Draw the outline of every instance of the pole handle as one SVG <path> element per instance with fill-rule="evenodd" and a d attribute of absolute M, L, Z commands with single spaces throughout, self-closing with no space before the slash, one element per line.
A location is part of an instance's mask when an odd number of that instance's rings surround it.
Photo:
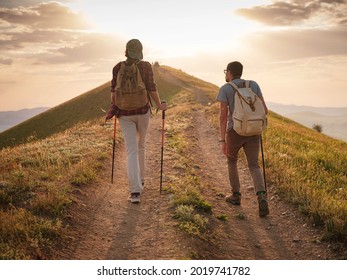
<path fill-rule="evenodd" d="M 164 121 L 165 117 L 165 110 L 163 110 L 162 113 L 162 118 Z M 160 104 L 166 104 L 166 101 L 164 100 L 160 102 L 162 103 Z"/>

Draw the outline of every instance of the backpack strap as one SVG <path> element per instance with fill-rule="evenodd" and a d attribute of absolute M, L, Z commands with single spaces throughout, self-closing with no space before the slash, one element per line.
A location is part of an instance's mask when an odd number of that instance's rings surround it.
<path fill-rule="evenodd" d="M 234 83 L 232 82 L 228 82 L 228 83 L 234 90 L 236 95 L 237 94 L 240 98 L 244 99 L 242 95 L 241 95 L 239 91 L 239 87 Z"/>
<path fill-rule="evenodd" d="M 249 105 L 253 112 L 255 110 L 254 103 L 255 103 L 257 99 L 257 95 L 254 101 L 250 100 L 246 100 L 243 96 L 239 91 L 239 87 L 234 83 L 232 82 L 228 82 L 228 84 L 230 84 L 235 91 L 235 92 L 239 98 L 243 100 L 245 103 Z M 248 80 L 247 79 L 244 83 L 246 88 L 249 88 L 250 81 Z"/>
<path fill-rule="evenodd" d="M 245 80 L 244 84 L 246 88 L 249 88 L 250 86 L 250 80 Z M 227 82 L 236 90 L 239 88 L 236 84 L 232 82 Z"/>
<path fill-rule="evenodd" d="M 151 115 L 153 115 L 152 108 L 153 110 L 153 105 L 152 100 L 150 94 L 147 90 L 146 88 L 146 90 L 148 101 L 150 112 Z M 134 63 L 136 67 L 137 67 L 139 72 L 140 72 L 139 67 L 138 69 L 138 64 L 142 61 L 138 59 L 138 61 L 137 59 Z M 142 80 L 142 75 L 141 78 Z M 140 74 L 141 76 L 141 73 Z"/>
<path fill-rule="evenodd" d="M 236 84 L 232 82 L 228 82 L 232 87 L 235 91 L 238 91 L 238 86 Z"/>

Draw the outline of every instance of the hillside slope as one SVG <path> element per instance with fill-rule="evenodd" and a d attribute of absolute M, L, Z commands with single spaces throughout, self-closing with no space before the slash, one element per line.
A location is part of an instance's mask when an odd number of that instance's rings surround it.
<path fill-rule="evenodd" d="M 58 132 L 61 132 L 72 127 L 79 122 L 85 122 L 96 118 L 105 115 L 99 108 L 102 108 L 107 110 L 110 104 L 109 93 L 109 83 L 104 84 L 77 97 L 38 115 L 2 133 L 0 133 L 0 148 L 8 146 L 13 146 L 35 139 L 42 139 Z"/>
<path fill-rule="evenodd" d="M 104 117 L 106 114 L 103 110 L 109 111 L 110 103 L 110 81 L 100 86 L 51 109 L 13 127 L 1 133 L 0 134 L 0 149 L 4 147 L 9 147 L 37 139 L 42 139 L 59 132 L 61 132 L 72 127 L 80 122 L 85 122 Z M 175 95 L 179 91 L 179 87 L 168 82 L 159 75 L 155 66 L 154 69 L 158 89 L 163 99 L 169 101 L 171 97 Z"/>
<path fill-rule="evenodd" d="M 239 168 L 242 185 L 242 206 L 231 206 L 225 202 L 224 197 L 230 190 L 227 178 L 227 167 L 218 142 L 218 103 L 213 102 L 217 87 L 177 70 L 165 66 L 155 69 L 158 84 L 170 105 L 166 115 L 165 126 L 164 174 L 163 194 L 159 193 L 161 131 L 161 114 L 152 116 L 147 139 L 147 172 L 144 192 L 140 204 L 135 205 L 128 202 L 125 149 L 119 129 L 117 133 L 115 184 L 110 184 L 113 127 L 99 125 L 103 115 L 93 121 L 79 123 L 71 128 L 40 141 L 35 141 L 17 147 L 0 150 L 0 177 L 0 258 L 100 259 L 342 259 L 347 257 L 345 244 L 346 238 L 347 211 L 345 201 L 347 196 L 346 183 L 347 145 L 306 128 L 272 112 L 269 117 L 269 128 L 264 136 L 265 157 L 270 201 L 270 216 L 264 219 L 258 217 L 256 201 L 246 162 L 242 154 Z"/>

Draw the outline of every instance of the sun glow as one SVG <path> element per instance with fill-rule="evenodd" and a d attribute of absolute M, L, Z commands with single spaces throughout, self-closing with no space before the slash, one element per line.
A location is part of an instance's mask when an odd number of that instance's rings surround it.
<path fill-rule="evenodd" d="M 111 70 L 115 63 L 124 58 L 125 44 L 129 39 L 138 38 L 143 42 L 145 59 L 174 67 L 218 85 L 225 83 L 223 71 L 229 61 L 238 60 L 244 64 L 244 76 L 261 82 L 269 101 L 304 104 L 314 101 L 316 106 L 347 106 L 347 95 L 343 94 L 346 86 L 346 30 L 345 25 L 347 4 L 341 1 L 315 1 L 316 5 L 309 5 L 297 0 L 280 1 L 266 0 L 223 0 L 213 1 L 191 0 L 134 0 L 122 1 L 100 0 L 60 0 L 54 1 L 26 0 L 2 1 L 0 5 L 0 58 L 1 110 L 22 108 L 23 103 L 30 107 L 41 106 L 53 106 L 71 98 L 110 79 Z M 327 98 L 319 89 L 325 88 L 329 84 L 336 98 Z M 302 86 L 303 95 L 294 87 L 293 76 Z M 42 104 L 37 101 L 41 99 L 42 91 L 48 97 Z M 283 69 L 283 61 L 289 66 Z M 64 83 L 64 93 L 60 90 Z M 317 93 L 322 95 L 317 98 Z"/>
<path fill-rule="evenodd" d="M 195 55 L 199 53 L 210 52 L 217 52 L 236 49 L 240 39 L 244 35 L 255 30 L 259 24 L 238 18 L 233 13 L 236 8 L 242 4 L 237 5 L 224 0 L 219 2 L 217 6 L 215 2 L 207 1 L 159 1 L 155 0 L 145 1 L 129 1 L 121 4 L 117 1 L 108 2 L 107 5 L 102 5 L 98 2 L 90 1 L 80 1 L 69 5 L 74 9 L 83 11 L 89 19 L 96 31 L 106 33 L 115 34 L 127 40 L 133 38 L 139 38 L 145 45 L 156 53 L 160 53 L 165 57 Z M 251 5 L 253 1 L 243 1 Z"/>

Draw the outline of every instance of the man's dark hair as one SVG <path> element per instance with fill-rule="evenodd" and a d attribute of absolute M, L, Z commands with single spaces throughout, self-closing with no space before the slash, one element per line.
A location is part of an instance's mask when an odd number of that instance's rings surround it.
<path fill-rule="evenodd" d="M 240 78 L 242 75 L 243 70 L 243 66 L 240 62 L 236 61 L 229 63 L 227 67 L 227 70 L 231 72 L 233 76 L 233 78 Z"/>

